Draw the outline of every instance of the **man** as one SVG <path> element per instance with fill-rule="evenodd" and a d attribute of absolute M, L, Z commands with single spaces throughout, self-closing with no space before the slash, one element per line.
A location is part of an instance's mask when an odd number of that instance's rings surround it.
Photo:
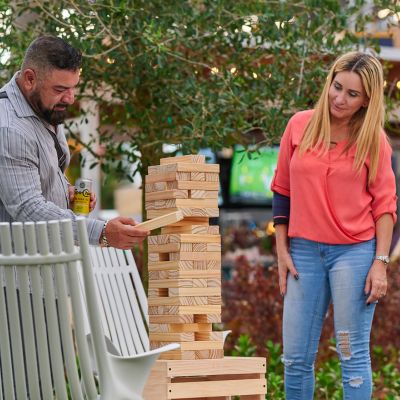
<path fill-rule="evenodd" d="M 81 53 L 59 38 L 51 36 L 42 36 L 31 43 L 26 52 L 22 67 L 6 85 L 0 89 L 0 222 L 53 220 L 69 218 L 75 221 L 76 216 L 70 209 L 70 188 L 64 172 L 69 163 L 70 157 L 66 140 L 61 125 L 66 117 L 67 107 L 74 103 L 75 90 L 79 82 L 81 61 Z M 87 225 L 90 243 L 95 244 L 108 245 L 126 250 L 144 240 L 148 233 L 135 228 L 135 221 L 129 218 L 117 217 L 106 222 L 88 218 Z M 92 198 L 92 207 L 96 200 Z"/>

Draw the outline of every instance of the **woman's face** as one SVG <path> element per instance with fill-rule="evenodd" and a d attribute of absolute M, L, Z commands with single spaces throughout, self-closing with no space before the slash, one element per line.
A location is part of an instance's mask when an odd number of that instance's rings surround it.
<path fill-rule="evenodd" d="M 350 120 L 353 115 L 362 107 L 368 107 L 368 98 L 366 94 L 360 77 L 356 72 L 344 71 L 336 74 L 335 78 L 334 78 L 330 87 L 328 97 L 330 114 L 333 119 L 344 121 L 345 120 Z"/>

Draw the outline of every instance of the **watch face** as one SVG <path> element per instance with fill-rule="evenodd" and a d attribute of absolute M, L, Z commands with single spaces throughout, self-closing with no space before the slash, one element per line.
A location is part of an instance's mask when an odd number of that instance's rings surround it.
<path fill-rule="evenodd" d="M 390 260 L 388 256 L 377 256 L 376 259 L 381 261 L 386 264 L 388 264 Z"/>

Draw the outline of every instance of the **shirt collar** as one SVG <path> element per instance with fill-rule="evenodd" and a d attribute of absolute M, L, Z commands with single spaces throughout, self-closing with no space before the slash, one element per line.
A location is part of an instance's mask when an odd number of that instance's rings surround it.
<path fill-rule="evenodd" d="M 17 84 L 16 79 L 18 76 L 20 71 L 17 71 L 13 77 L 1 90 L 7 92 L 8 98 L 12 105 L 18 117 L 22 118 L 25 117 L 38 117 L 28 102 L 20 89 Z"/>
<path fill-rule="evenodd" d="M 30 117 L 35 117 L 39 119 L 47 129 L 57 134 L 58 129 L 45 121 L 38 116 L 33 109 L 20 89 L 16 81 L 19 75 L 20 71 L 17 71 L 12 78 L 0 91 L 5 91 L 16 113 L 19 118 Z"/>

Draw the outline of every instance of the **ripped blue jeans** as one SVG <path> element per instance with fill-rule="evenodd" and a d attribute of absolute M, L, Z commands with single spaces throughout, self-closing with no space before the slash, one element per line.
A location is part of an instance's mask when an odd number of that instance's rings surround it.
<path fill-rule="evenodd" d="M 375 255 L 375 239 L 356 244 L 330 245 L 299 238 L 291 238 L 291 255 L 300 278 L 296 281 L 289 273 L 286 294 L 284 300 L 283 327 L 283 360 L 285 367 L 285 391 L 287 400 L 312 400 L 314 391 L 314 363 L 318 349 L 322 327 L 329 304 L 332 300 L 334 311 L 334 320 L 337 349 L 341 362 L 344 400 L 369 400 L 372 394 L 372 374 L 369 348 L 371 327 L 375 304 L 367 305 L 364 290 L 367 275 Z"/>

